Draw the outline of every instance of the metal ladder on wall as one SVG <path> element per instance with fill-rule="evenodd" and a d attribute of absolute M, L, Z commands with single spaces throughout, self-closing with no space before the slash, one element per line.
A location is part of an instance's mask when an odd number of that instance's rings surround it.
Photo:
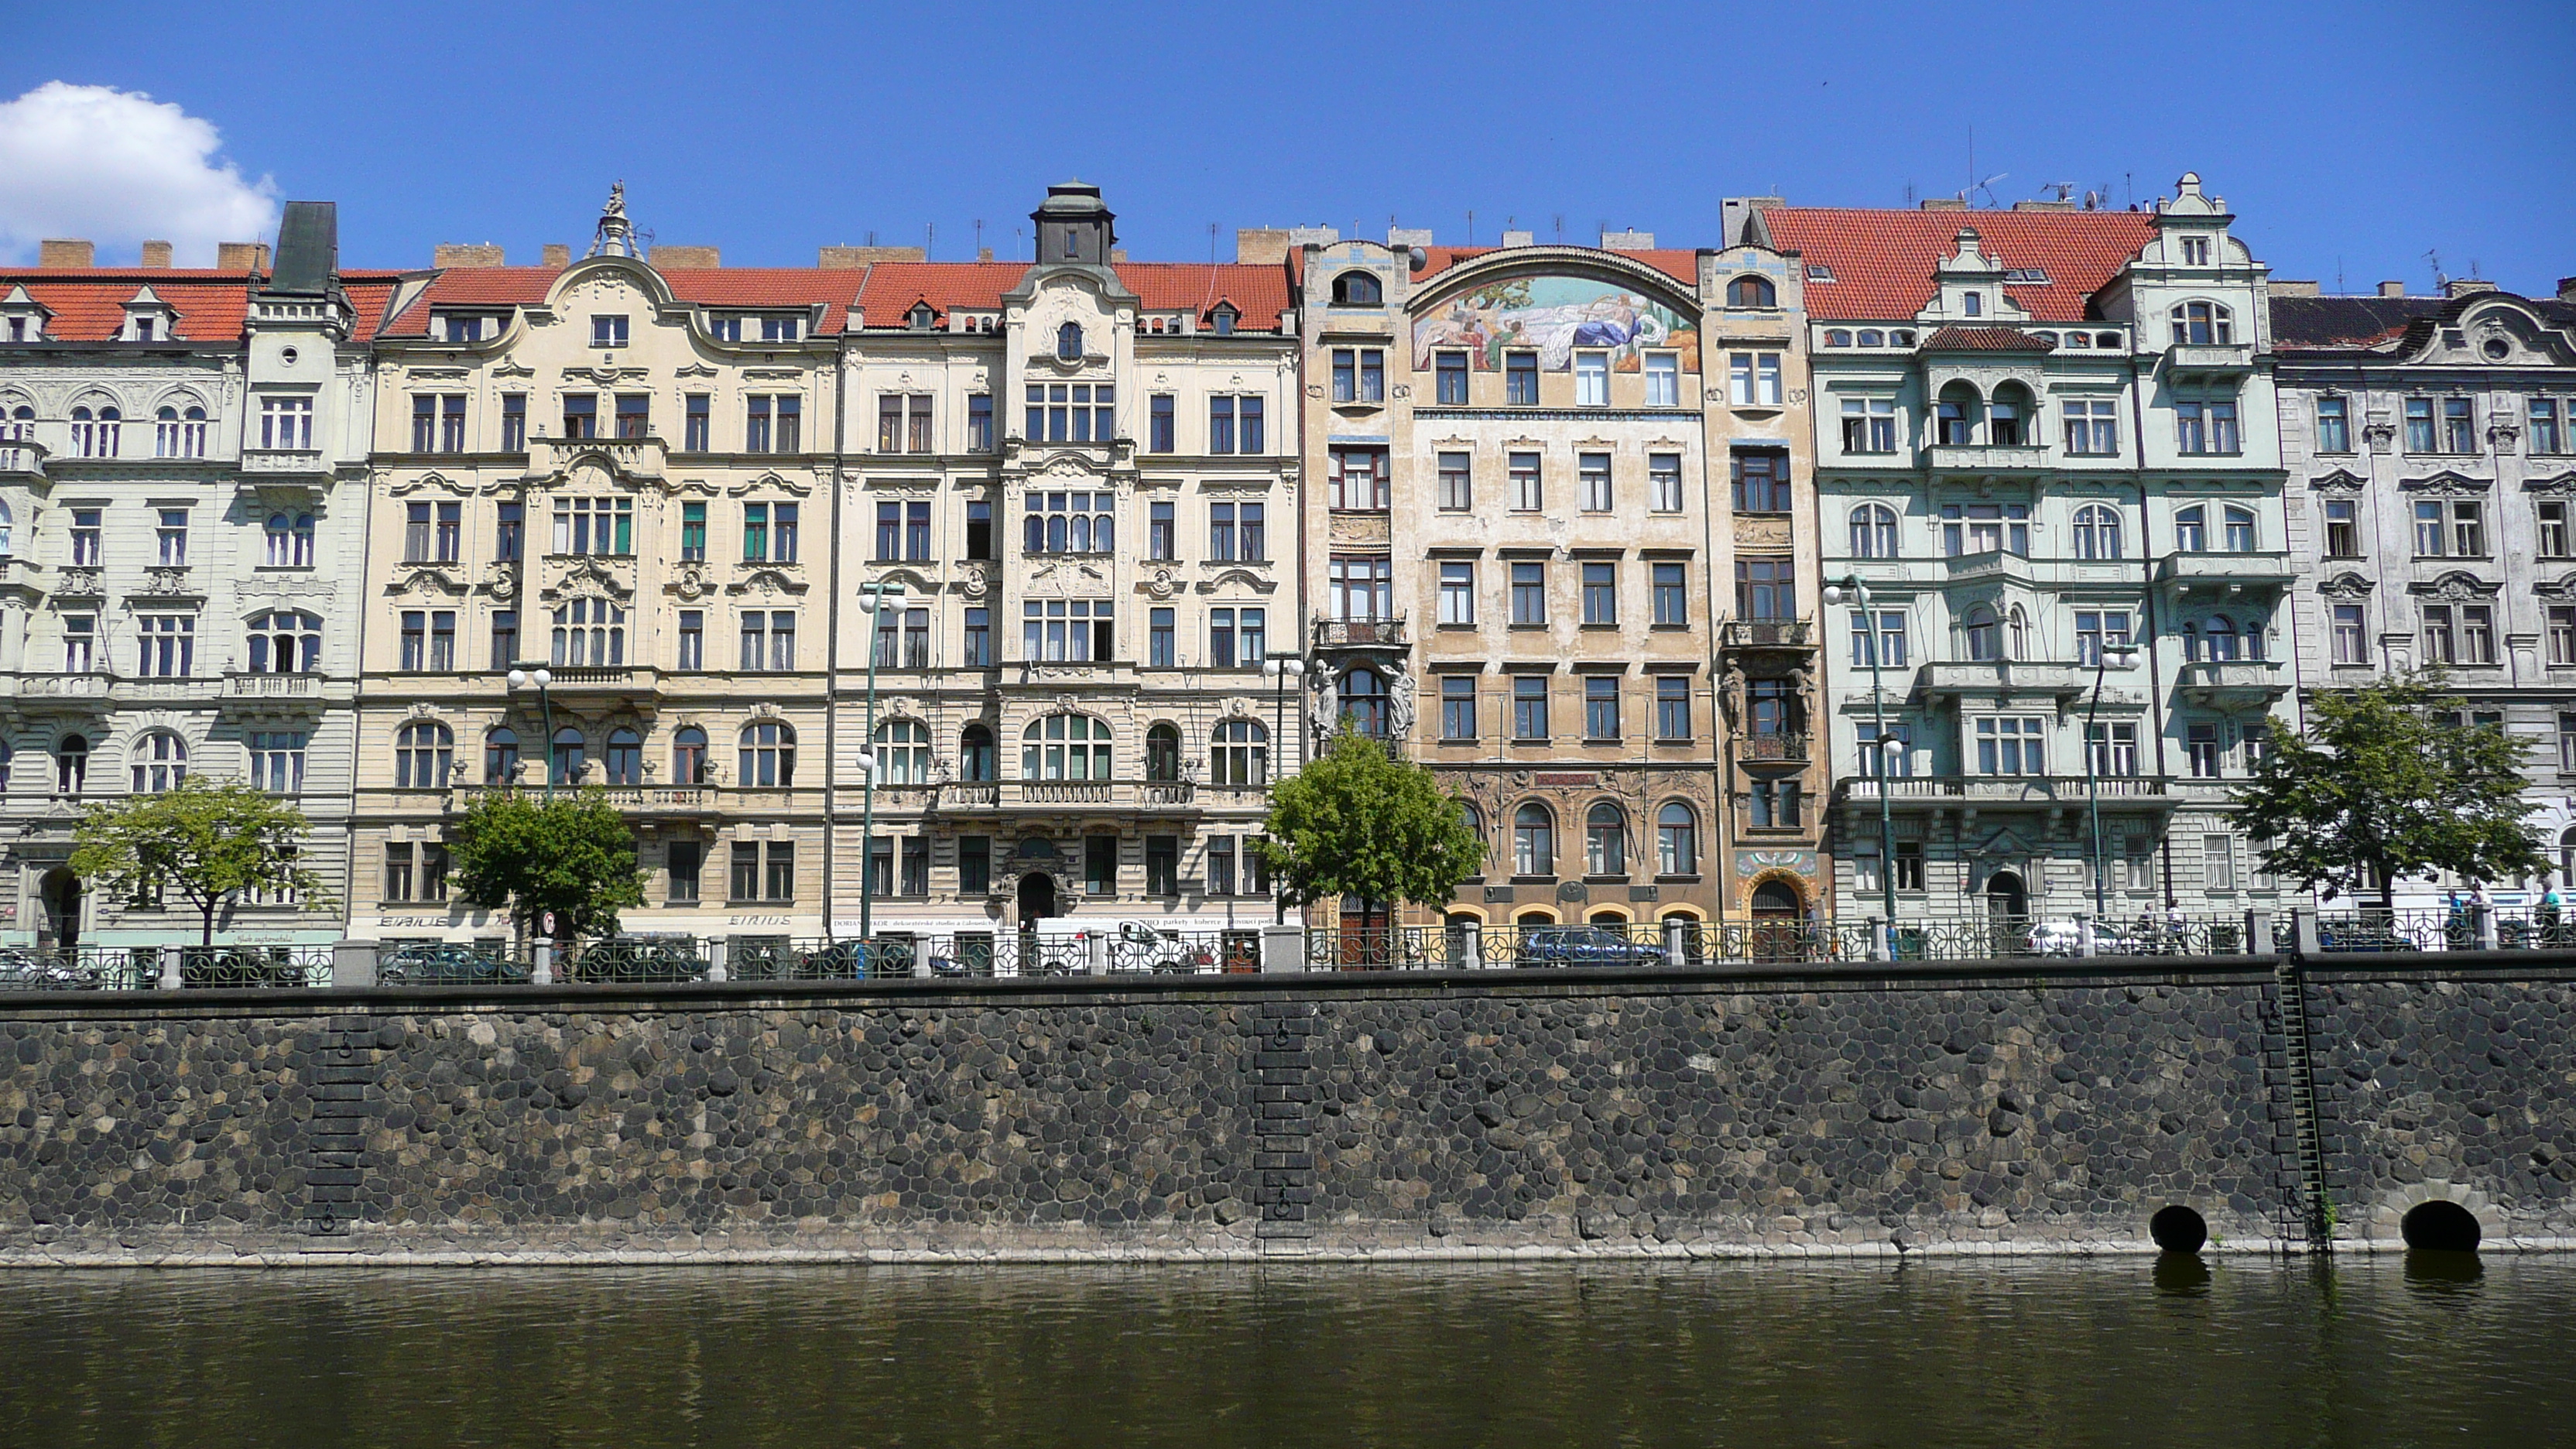
<path fill-rule="evenodd" d="M 2309 1026 L 2309 1014 L 2303 971 L 2296 960 L 2284 960 L 2274 969 L 2293 1125 L 2297 1184 L 2303 1232 L 2313 1252 L 2332 1251 L 2333 1217 L 2326 1179 L 2320 1114 L 2316 1095 Z"/>

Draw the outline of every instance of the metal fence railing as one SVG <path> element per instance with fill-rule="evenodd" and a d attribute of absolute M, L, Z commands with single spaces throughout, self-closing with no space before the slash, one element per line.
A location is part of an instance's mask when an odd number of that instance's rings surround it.
<path fill-rule="evenodd" d="M 19 991 L 75 990 L 79 991 L 152 989 L 160 983 L 160 947 L 90 947 L 62 950 L 9 947 L 0 949 L 0 990 Z"/>

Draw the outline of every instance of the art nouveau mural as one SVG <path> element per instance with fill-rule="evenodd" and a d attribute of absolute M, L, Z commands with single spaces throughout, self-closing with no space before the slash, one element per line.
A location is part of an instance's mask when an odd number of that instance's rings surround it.
<path fill-rule="evenodd" d="M 1524 277 L 1484 285 L 1456 296 L 1415 323 L 1414 359 L 1417 370 L 1431 369 L 1435 350 L 1466 348 L 1477 371 L 1500 371 L 1506 350 L 1536 349 L 1542 371 L 1568 371 L 1575 349 L 1609 349 L 1614 371 L 1638 372 L 1644 349 L 1677 350 L 1683 371 L 1699 371 L 1696 326 L 1671 309 L 1622 286 L 1588 277 Z"/>

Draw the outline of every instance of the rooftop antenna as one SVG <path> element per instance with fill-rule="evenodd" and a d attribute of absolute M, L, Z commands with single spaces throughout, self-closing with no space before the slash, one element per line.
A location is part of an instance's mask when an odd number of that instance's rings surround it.
<path fill-rule="evenodd" d="M 2429 249 L 2423 255 L 2431 269 L 2435 280 L 2435 288 L 2438 293 L 2446 285 L 2448 280 L 2442 269 L 2437 250 Z"/>
<path fill-rule="evenodd" d="M 2134 177 L 2134 171 L 2124 172 L 2124 182 L 2127 205 L 2134 210 L 2135 206 Z"/>
<path fill-rule="evenodd" d="M 2045 183 L 2042 189 L 2055 192 L 2055 200 L 2062 203 L 2068 201 L 2076 188 L 2076 184 L 2071 182 Z"/>
<path fill-rule="evenodd" d="M 2010 173 L 1997 173 L 1975 184 L 1968 193 L 1962 193 L 1962 201 L 1973 206 L 1973 192 L 1981 190 L 1985 193 L 1989 206 L 1998 205 L 1992 186 L 1993 182 L 2004 179 Z"/>
<path fill-rule="evenodd" d="M 878 234 L 873 228 L 865 233 L 865 244 L 872 248 L 876 246 Z"/>
<path fill-rule="evenodd" d="M 1217 260 L 1220 228 L 1217 222 L 1212 221 L 1208 225 L 1210 256 L 1210 264 L 1214 265 Z"/>
<path fill-rule="evenodd" d="M 2344 260 L 2339 254 L 2337 259 L 2335 295 L 2346 295 L 2346 286 Z"/>
<path fill-rule="evenodd" d="M 1554 213 L 1553 218 L 1554 230 L 1556 242 L 1561 246 L 1564 242 L 1564 218 L 1562 213 Z"/>
<path fill-rule="evenodd" d="M 1917 196 L 1915 183 L 1909 179 L 1904 188 L 1903 195 L 1906 208 L 1911 209 L 1917 205 Z"/>
<path fill-rule="evenodd" d="M 925 261 L 931 258 L 935 244 L 935 222 L 925 224 Z"/>
<path fill-rule="evenodd" d="M 976 255 L 980 259 L 982 255 L 983 246 L 982 239 L 985 223 L 984 219 L 978 218 L 974 220 Z"/>
<path fill-rule="evenodd" d="M 1473 237 L 1474 231 L 1475 213 L 1472 208 L 1466 211 L 1467 235 L 1467 245 L 1471 248 L 1474 244 Z"/>

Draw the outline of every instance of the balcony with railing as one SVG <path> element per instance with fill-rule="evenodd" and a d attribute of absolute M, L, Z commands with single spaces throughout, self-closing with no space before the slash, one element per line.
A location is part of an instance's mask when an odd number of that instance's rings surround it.
<path fill-rule="evenodd" d="M 1402 615 L 1371 619 L 1335 619 L 1318 617 L 1314 621 L 1313 639 L 1316 650 L 1404 648 L 1407 643 L 1406 620 Z"/>
<path fill-rule="evenodd" d="M 1720 624 L 1720 645 L 1727 649 L 1779 649 L 1812 650 L 1816 644 L 1814 626 L 1808 619 L 1768 618 L 1764 619 L 1731 619 Z"/>
<path fill-rule="evenodd" d="M 1976 805 L 1984 808 L 2021 806 L 2042 807 L 2083 806 L 2092 796 L 2093 778 L 2081 775 L 1920 775 L 1883 779 L 1872 776 L 1849 777 L 1837 782 L 1837 793 L 1847 802 L 1875 804 L 1883 795 L 1894 805 Z M 2162 776 L 2108 775 L 2099 778 L 2098 798 L 2106 802 L 2169 804 L 2174 802 L 2167 780 Z"/>
<path fill-rule="evenodd" d="M 1804 732 L 1748 732 L 1735 735 L 1735 756 L 1739 761 L 1801 763 L 1810 759 L 1811 737 Z"/>
<path fill-rule="evenodd" d="M 579 460 L 588 456 L 604 462 L 622 477 L 643 480 L 663 478 L 666 468 L 667 446 L 660 437 L 574 439 L 539 437 L 529 439 L 529 467 L 531 476 L 558 476 L 568 471 Z"/>
<path fill-rule="evenodd" d="M 326 477 L 334 471 L 333 464 L 320 450 L 305 448 L 246 448 L 241 451 L 240 465 L 242 473 L 252 477 L 275 480 L 306 480 Z"/>
<path fill-rule="evenodd" d="M 0 480 L 25 483 L 38 483 L 46 478 L 47 449 L 31 437 L 0 435 Z"/>
<path fill-rule="evenodd" d="M 1929 661 L 1917 668 L 1916 687 L 1928 697 L 1955 697 L 1962 694 L 2011 694 L 2048 693 L 2067 700 L 2087 693 L 2093 685 L 2095 670 L 2081 663 L 2021 660 Z"/>
<path fill-rule="evenodd" d="M 2184 663 L 2178 672 L 2175 689 L 2185 700 L 2197 706 L 2225 710 L 2260 709 L 2285 696 L 2289 686 L 2287 665 L 2279 661 L 2251 660 L 2210 660 Z"/>
<path fill-rule="evenodd" d="M 2046 471 L 2050 465 L 2045 448 L 2034 444 L 1933 444 L 1928 449 L 1928 464 L 1934 471 L 1988 476 L 2030 476 Z"/>
<path fill-rule="evenodd" d="M 2223 376 L 2250 372 L 2254 364 L 2254 349 L 2251 343 L 2220 343 L 2178 344 L 2169 349 L 2166 355 L 2167 367 L 2172 374 L 2190 376 Z"/>
<path fill-rule="evenodd" d="M 2248 551 L 2240 552 L 2173 552 L 2158 560 L 2156 581 L 2176 594 L 2229 594 L 2249 591 L 2278 592 L 2292 584 L 2295 574 L 2287 553 L 2279 551 Z"/>

